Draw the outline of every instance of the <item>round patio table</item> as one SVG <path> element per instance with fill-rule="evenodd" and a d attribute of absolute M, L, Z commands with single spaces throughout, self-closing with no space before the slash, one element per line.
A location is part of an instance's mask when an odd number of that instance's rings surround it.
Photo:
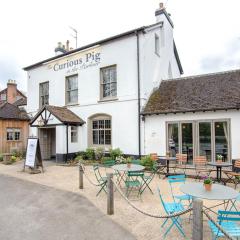
<path fill-rule="evenodd" d="M 216 167 L 217 173 L 217 180 L 219 183 L 222 182 L 222 167 L 229 167 L 233 165 L 231 163 L 221 162 L 215 162 L 213 163 L 207 163 L 207 165 L 214 166 Z"/>
<path fill-rule="evenodd" d="M 176 161 L 176 157 L 172 157 L 162 156 L 157 157 L 159 158 L 157 159 L 166 161 L 167 171 L 166 176 L 167 176 L 172 174 L 169 174 L 169 165 L 170 161 Z"/>
<path fill-rule="evenodd" d="M 206 191 L 203 185 L 203 183 L 196 183 L 191 182 L 187 183 L 186 183 L 180 186 L 180 190 L 184 193 L 191 196 L 202 199 L 215 200 L 222 200 L 222 201 L 235 199 L 238 197 L 239 193 L 239 192 L 229 187 L 218 184 L 213 184 L 212 186 L 212 190 L 210 191 Z"/>
<path fill-rule="evenodd" d="M 138 172 L 136 171 L 141 171 L 145 169 L 145 167 L 141 165 L 135 164 L 131 164 L 131 165 L 129 168 L 127 164 L 115 164 L 117 165 L 113 165 L 112 168 L 113 169 L 118 172 L 119 176 L 117 180 L 117 183 L 120 185 L 122 181 L 123 180 L 124 180 L 125 173 L 129 171 L 135 172 L 134 171 Z M 123 172 L 122 174 L 119 172 Z"/>

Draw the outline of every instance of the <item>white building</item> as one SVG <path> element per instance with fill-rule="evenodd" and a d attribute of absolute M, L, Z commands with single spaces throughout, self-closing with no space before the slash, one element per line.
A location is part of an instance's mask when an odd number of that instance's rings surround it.
<path fill-rule="evenodd" d="M 173 37 L 173 24 L 167 12 L 162 5 L 155 13 L 158 22 L 149 26 L 138 28 L 88 45 L 74 50 L 64 49 L 60 46 L 54 50 L 64 52 L 53 57 L 24 68 L 28 75 L 28 101 L 27 110 L 33 117 L 31 124 L 31 135 L 39 136 L 44 158 L 49 158 L 54 154 L 59 161 L 65 159 L 67 154 L 71 155 L 88 147 L 95 147 L 102 146 L 106 149 L 119 147 L 125 154 L 140 155 L 145 153 L 144 125 L 141 119 L 141 111 L 153 89 L 158 86 L 161 80 L 180 76 L 183 71 L 177 52 Z"/>
<path fill-rule="evenodd" d="M 188 154 L 188 163 L 191 164 L 195 156 L 206 156 L 208 160 L 214 162 L 219 154 L 222 156 L 224 161 L 229 162 L 233 159 L 239 159 L 240 155 L 240 114 L 239 110 L 240 106 L 240 70 L 202 75 L 164 81 L 162 81 L 159 87 L 151 95 L 142 113 L 145 129 L 145 138 L 144 153 L 156 152 L 160 155 L 165 155 L 168 150 L 174 155 L 178 153 Z"/>

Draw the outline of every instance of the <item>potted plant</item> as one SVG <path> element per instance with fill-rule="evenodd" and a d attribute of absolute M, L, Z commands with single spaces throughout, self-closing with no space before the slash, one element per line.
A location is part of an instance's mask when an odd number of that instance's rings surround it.
<path fill-rule="evenodd" d="M 131 157 L 129 157 L 126 159 L 127 167 L 130 168 L 131 166 L 132 161 Z"/>
<path fill-rule="evenodd" d="M 217 155 L 217 162 L 222 162 L 223 158 L 223 156 L 221 155 Z"/>
<path fill-rule="evenodd" d="M 204 186 L 206 191 L 211 191 L 212 185 L 212 179 L 209 177 L 205 177 L 204 180 Z"/>

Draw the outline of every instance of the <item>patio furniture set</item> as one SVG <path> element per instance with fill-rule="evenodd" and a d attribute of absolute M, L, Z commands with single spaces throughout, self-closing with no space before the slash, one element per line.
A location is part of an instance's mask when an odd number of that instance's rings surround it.
<path fill-rule="evenodd" d="M 240 212 L 237 207 L 237 202 L 240 201 L 240 197 L 239 192 L 230 187 L 219 184 L 213 184 L 212 191 L 206 191 L 201 182 L 186 182 L 186 177 L 185 173 L 186 169 L 186 157 L 177 155 L 176 158 L 163 156 L 159 157 L 154 156 L 156 161 L 150 174 L 146 175 L 144 166 L 140 165 L 140 160 L 135 160 L 130 166 L 127 164 L 116 164 L 115 161 L 111 160 L 104 163 L 105 168 L 110 167 L 113 169 L 116 182 L 120 187 L 124 183 L 124 187 L 126 191 L 126 197 L 128 197 L 133 190 L 137 190 L 138 196 L 141 196 L 146 189 L 147 189 L 153 194 L 150 184 L 156 174 L 162 173 L 164 168 L 166 170 L 165 175 L 166 175 L 170 188 L 173 201 L 168 202 L 164 201 L 164 197 L 161 193 L 160 187 L 157 189 L 162 206 L 166 214 L 171 215 L 182 211 L 192 206 L 192 199 L 197 198 L 204 200 L 215 200 L 220 201 L 223 203 L 206 208 L 205 211 L 210 211 L 215 213 L 212 209 L 218 206 L 224 205 L 224 209 L 217 212 L 218 224 L 230 235 L 234 237 L 240 237 L 240 227 L 237 223 L 240 219 Z M 223 162 L 208 163 L 206 158 L 199 156 L 194 160 L 196 178 L 200 181 L 202 174 L 209 176 L 214 169 L 206 167 L 209 166 L 216 167 L 216 182 L 225 184 L 236 178 L 236 176 L 240 176 L 240 173 L 228 170 L 224 170 L 224 173 L 230 178 L 226 181 L 222 181 L 222 168 L 232 166 L 231 164 Z M 163 222 L 162 227 L 166 226 L 167 222 L 171 221 L 164 234 L 164 239 L 174 226 L 184 238 L 186 236 L 183 228 L 181 216 L 174 217 L 168 218 Z M 107 182 L 107 177 L 101 175 L 98 164 L 93 167 L 97 181 L 101 187 L 97 195 L 102 191 L 107 192 L 106 186 Z M 213 222 L 209 221 L 209 226 L 212 232 L 213 240 L 224 236 L 224 234 L 215 226 Z M 238 160 L 233 164 L 236 169 L 240 168 L 240 160 Z M 170 162 L 174 161 L 173 172 L 174 173 L 170 174 Z M 183 171 L 183 175 L 176 172 L 179 170 Z"/>

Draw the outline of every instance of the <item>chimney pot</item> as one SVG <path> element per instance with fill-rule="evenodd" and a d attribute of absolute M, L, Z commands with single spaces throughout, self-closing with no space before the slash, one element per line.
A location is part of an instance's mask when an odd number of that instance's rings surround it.
<path fill-rule="evenodd" d="M 66 42 L 66 50 L 69 51 L 69 43 L 70 43 L 68 39 Z"/>
<path fill-rule="evenodd" d="M 162 2 L 161 1 L 159 5 L 160 9 L 164 9 L 164 3 Z"/>

